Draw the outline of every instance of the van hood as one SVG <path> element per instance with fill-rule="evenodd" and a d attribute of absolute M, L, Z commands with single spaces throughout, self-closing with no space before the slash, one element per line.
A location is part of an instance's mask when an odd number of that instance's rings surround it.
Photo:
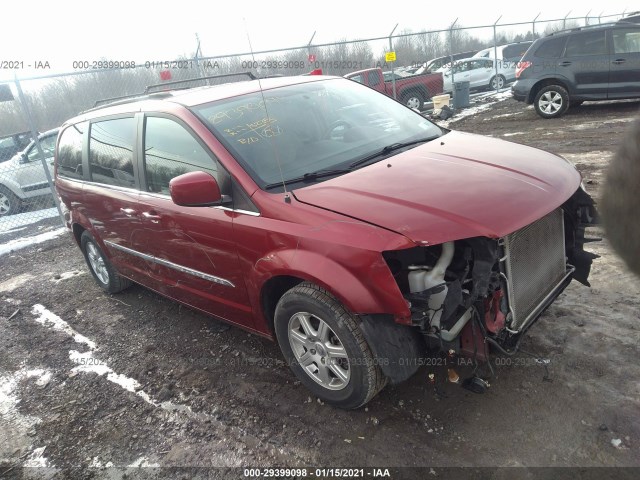
<path fill-rule="evenodd" d="M 292 192 L 297 200 L 388 229 L 403 235 L 415 242 L 432 244 L 478 236 L 497 238 L 513 232 L 537 220 L 561 205 L 579 188 L 581 178 L 575 168 L 563 158 L 545 151 L 505 141 L 477 135 L 451 131 L 439 138 L 344 175 L 307 187 L 296 189 Z"/>

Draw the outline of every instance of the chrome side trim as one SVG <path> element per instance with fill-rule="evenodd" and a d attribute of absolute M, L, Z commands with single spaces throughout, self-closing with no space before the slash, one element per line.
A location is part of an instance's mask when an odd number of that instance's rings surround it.
<path fill-rule="evenodd" d="M 169 261 L 122 246 L 110 241 L 106 241 L 104 243 L 110 247 L 123 252 L 167 267 L 178 271 L 192 275 L 196 277 L 222 285 L 234 288 L 236 287 L 233 283 L 226 279 L 195 270 Z"/>
<path fill-rule="evenodd" d="M 260 216 L 260 213 L 258 212 L 249 211 L 241 209 L 233 209 L 228 207 L 220 206 L 216 206 L 212 208 L 221 210 L 244 214 L 252 216 Z"/>

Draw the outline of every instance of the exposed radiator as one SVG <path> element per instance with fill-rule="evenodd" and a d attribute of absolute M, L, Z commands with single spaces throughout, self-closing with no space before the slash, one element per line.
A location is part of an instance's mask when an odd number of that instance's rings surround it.
<path fill-rule="evenodd" d="M 511 310 L 513 316 L 509 326 L 511 330 L 519 331 L 535 318 L 536 310 L 545 299 L 562 281 L 567 275 L 564 232 L 563 210 L 559 208 L 546 216 L 527 226 L 505 237 L 504 242 L 506 256 L 504 268 L 508 283 L 508 293 Z"/>

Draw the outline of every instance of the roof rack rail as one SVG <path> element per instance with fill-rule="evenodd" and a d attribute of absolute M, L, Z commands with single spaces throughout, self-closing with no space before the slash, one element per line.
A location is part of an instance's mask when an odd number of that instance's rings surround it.
<path fill-rule="evenodd" d="M 568 28 L 556 31 L 549 34 L 546 36 L 551 36 L 568 32 L 575 31 L 579 31 L 587 29 L 593 29 L 602 28 L 613 25 L 616 25 L 616 22 L 609 22 L 605 23 L 597 24 L 590 25 L 580 26 Z"/>
<path fill-rule="evenodd" d="M 258 78 L 250 71 L 236 73 L 224 74 L 194 78 L 169 82 L 165 82 L 158 84 L 150 85 L 145 88 L 145 93 L 150 93 L 149 91 L 154 88 L 169 86 L 175 86 L 180 84 L 187 83 L 195 81 L 204 80 L 223 78 L 231 77 L 236 76 L 247 76 L 251 81 Z"/>
<path fill-rule="evenodd" d="M 129 103 L 133 101 L 140 100 L 145 98 L 149 99 L 160 98 L 158 99 L 165 98 L 170 96 L 169 92 L 157 92 L 151 94 L 139 93 L 97 100 L 92 108 L 83 112 L 83 113 L 91 111 L 100 107 L 107 104 L 111 106 L 119 105 Z"/>
<path fill-rule="evenodd" d="M 162 90 L 155 92 L 150 92 L 149 90 L 169 85 L 177 85 L 201 80 L 205 80 L 238 76 L 246 76 L 253 80 L 258 79 L 251 71 L 243 72 L 208 76 L 170 82 L 166 82 L 159 84 L 150 85 L 146 87 L 144 92 L 121 96 L 113 97 L 97 100 L 94 104 L 92 108 L 84 111 L 81 113 L 87 113 L 107 104 L 111 106 L 120 105 L 143 99 L 161 99 L 171 96 L 171 92 Z"/>

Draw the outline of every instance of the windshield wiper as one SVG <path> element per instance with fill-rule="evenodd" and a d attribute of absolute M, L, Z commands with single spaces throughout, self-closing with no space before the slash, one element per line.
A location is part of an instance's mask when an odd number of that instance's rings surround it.
<path fill-rule="evenodd" d="M 287 185 L 293 183 L 304 182 L 316 180 L 323 177 L 348 173 L 351 171 L 351 168 L 347 168 L 345 169 L 323 169 L 312 172 L 308 172 L 298 177 L 293 178 L 278 182 L 271 183 L 264 186 L 263 189 L 268 189 L 273 188 L 278 186 Z"/>
<path fill-rule="evenodd" d="M 350 164 L 349 167 L 351 169 L 362 165 L 376 158 L 381 157 L 396 150 L 416 144 L 428 142 L 440 136 L 433 136 L 405 142 L 399 142 L 388 145 L 384 147 L 380 150 L 372 154 L 358 160 Z"/>
<path fill-rule="evenodd" d="M 399 142 L 388 145 L 373 154 L 369 155 L 350 164 L 347 168 L 339 169 L 323 169 L 312 172 L 307 172 L 301 176 L 278 182 L 267 184 L 262 188 L 269 189 L 279 186 L 302 182 L 312 181 L 327 176 L 337 175 L 351 172 L 354 168 L 364 164 L 378 157 L 383 156 L 396 150 L 417 144 L 427 142 L 439 137 L 439 135 L 405 142 Z"/>

